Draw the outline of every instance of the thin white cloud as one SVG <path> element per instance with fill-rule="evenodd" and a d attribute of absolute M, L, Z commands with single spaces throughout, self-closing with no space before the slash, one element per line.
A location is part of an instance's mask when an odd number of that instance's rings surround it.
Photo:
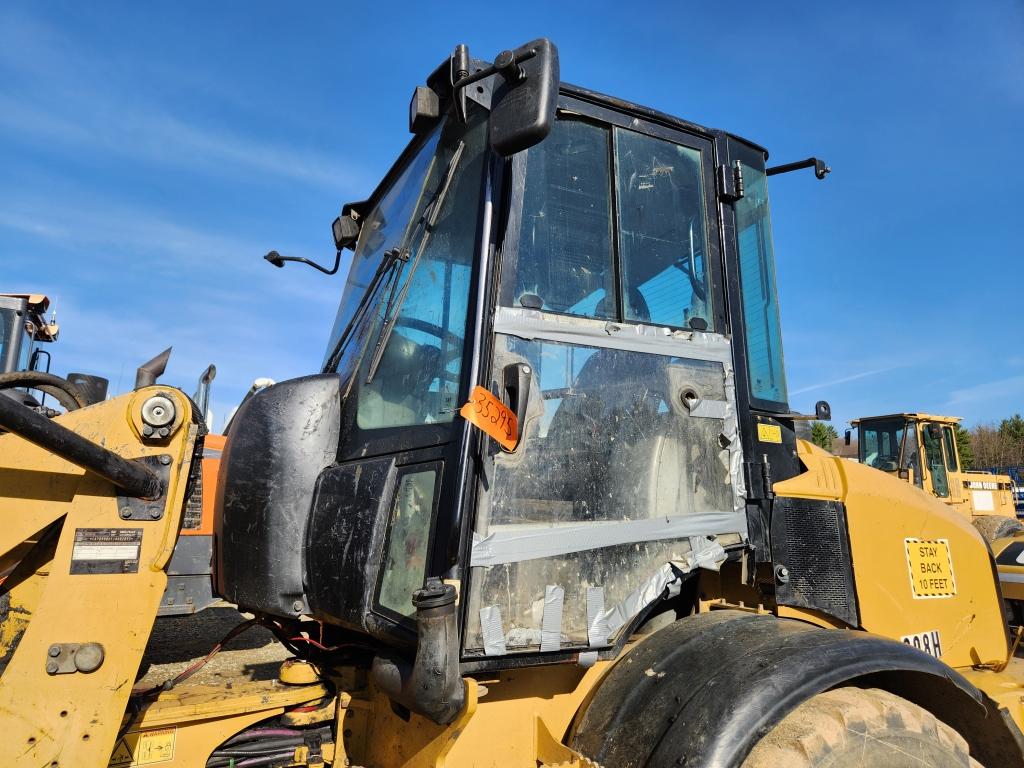
<path fill-rule="evenodd" d="M 901 365 L 892 365 L 886 367 L 863 371 L 839 378 L 827 381 L 812 384 L 790 391 L 791 396 L 797 395 L 812 391 L 842 384 L 890 371 L 904 366 Z"/>
<path fill-rule="evenodd" d="M 947 404 L 952 405 L 963 403 L 971 403 L 1004 398 L 1024 396 L 1024 374 L 990 381 L 951 391 Z"/>

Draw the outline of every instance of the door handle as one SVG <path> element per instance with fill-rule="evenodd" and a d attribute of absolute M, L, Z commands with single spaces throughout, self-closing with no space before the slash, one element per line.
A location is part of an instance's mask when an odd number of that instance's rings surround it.
<path fill-rule="evenodd" d="M 518 448 L 523 436 L 533 372 L 532 367 L 526 363 L 519 362 L 506 365 L 503 370 L 503 384 L 509 408 L 514 412 L 517 418 L 516 448 Z"/>

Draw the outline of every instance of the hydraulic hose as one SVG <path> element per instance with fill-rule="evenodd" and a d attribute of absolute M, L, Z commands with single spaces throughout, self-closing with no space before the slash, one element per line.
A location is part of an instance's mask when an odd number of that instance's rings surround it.
<path fill-rule="evenodd" d="M 41 391 L 54 397 L 62 407 L 70 411 L 87 406 L 87 399 L 78 387 L 73 383 L 56 375 L 40 371 L 17 371 L 8 373 L 0 374 L 0 389 L 7 389 L 17 387 L 25 387 Z"/>

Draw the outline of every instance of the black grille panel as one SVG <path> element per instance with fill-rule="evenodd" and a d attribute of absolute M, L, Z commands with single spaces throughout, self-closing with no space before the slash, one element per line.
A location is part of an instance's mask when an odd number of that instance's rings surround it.
<path fill-rule="evenodd" d="M 822 611 L 854 626 L 859 626 L 859 621 L 844 505 L 840 502 L 779 497 L 774 501 L 772 516 L 772 551 L 777 574 L 782 566 L 789 574 L 777 580 L 776 593 L 779 604 Z"/>

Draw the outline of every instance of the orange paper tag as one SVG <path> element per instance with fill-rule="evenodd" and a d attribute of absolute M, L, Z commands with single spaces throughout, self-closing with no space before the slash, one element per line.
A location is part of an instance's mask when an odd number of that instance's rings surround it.
<path fill-rule="evenodd" d="M 501 402 L 497 397 L 484 387 L 475 386 L 471 394 L 471 400 L 460 409 L 460 414 L 469 422 L 479 428 L 495 440 L 505 449 L 511 451 L 515 449 L 517 443 L 518 425 L 516 414 Z"/>

